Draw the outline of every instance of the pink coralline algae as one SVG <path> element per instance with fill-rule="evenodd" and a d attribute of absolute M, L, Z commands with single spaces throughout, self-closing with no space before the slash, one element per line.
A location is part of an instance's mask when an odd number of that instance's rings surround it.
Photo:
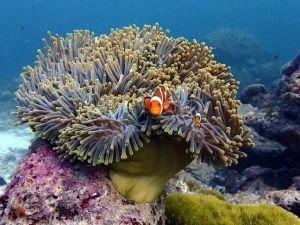
<path fill-rule="evenodd" d="M 117 192 L 109 181 L 106 168 L 102 167 L 95 167 L 79 164 L 75 168 L 73 164 L 60 161 L 50 145 L 39 139 L 31 145 L 29 152 L 22 160 L 12 181 L 6 190 L 3 196 L 0 196 L 0 224 L 83 224 L 132 224 L 136 225 L 143 224 L 164 224 L 164 207 L 161 198 L 155 202 L 144 204 L 138 204 L 128 201 Z"/>

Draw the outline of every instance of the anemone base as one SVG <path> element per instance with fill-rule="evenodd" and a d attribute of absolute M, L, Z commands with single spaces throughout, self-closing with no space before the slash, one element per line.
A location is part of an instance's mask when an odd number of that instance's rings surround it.
<path fill-rule="evenodd" d="M 184 151 L 187 147 L 187 143 L 183 142 L 178 142 L 167 136 L 162 138 L 157 136 L 152 138 L 151 142 L 147 144 L 125 160 L 121 160 L 120 162 L 116 162 L 109 165 L 109 175 L 112 182 L 116 188 L 126 199 L 141 203 L 146 202 L 151 202 L 158 198 L 162 191 L 167 181 L 194 160 L 189 154 Z"/>

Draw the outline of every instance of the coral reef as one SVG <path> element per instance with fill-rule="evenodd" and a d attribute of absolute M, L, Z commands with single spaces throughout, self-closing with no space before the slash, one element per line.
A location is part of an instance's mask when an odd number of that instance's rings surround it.
<path fill-rule="evenodd" d="M 299 147 L 300 145 L 300 106 L 299 102 L 300 90 L 300 51 L 293 60 L 285 64 L 281 70 L 281 78 L 274 91 L 267 92 L 265 91 L 258 93 L 246 91 L 254 88 L 248 87 L 244 92 L 244 97 L 240 100 L 244 103 L 249 103 L 254 106 L 259 108 L 252 108 L 253 116 L 245 118 L 245 124 L 254 129 L 258 133 L 264 137 L 277 141 L 282 145 L 287 147 L 286 153 L 287 152 L 291 161 L 294 161 L 296 165 L 299 165 L 300 155 Z M 244 105 L 240 109 L 247 107 L 249 107 Z"/>
<path fill-rule="evenodd" d="M 12 181 L 0 198 L 0 224 L 37 224 L 99 224 L 164 224 L 164 202 L 160 198 L 158 201 L 151 203 L 138 204 L 128 201 L 116 191 L 107 177 L 108 175 L 107 168 L 102 166 L 92 167 L 82 163 L 77 165 L 75 170 L 71 163 L 67 162 L 62 162 L 58 159 L 57 154 L 52 150 L 52 146 L 43 140 L 39 139 L 31 145 L 28 153 L 22 160 Z"/>
<path fill-rule="evenodd" d="M 175 191 L 185 193 L 196 192 L 197 189 L 204 188 L 220 190 L 227 201 L 236 204 L 267 204 L 276 205 L 300 217 L 300 198 L 299 194 L 300 186 L 300 168 L 299 135 L 300 125 L 295 112 L 297 112 L 297 101 L 293 102 L 284 98 L 284 94 L 290 92 L 292 86 L 295 86 L 295 79 L 290 79 L 289 75 L 298 73 L 300 63 L 298 54 L 295 59 L 284 66 L 282 70 L 282 79 L 273 90 L 269 90 L 262 85 L 255 84 L 248 87 L 243 91 L 241 100 L 243 104 L 238 112 L 245 122 L 245 130 L 248 126 L 253 129 L 253 134 L 255 142 L 255 146 L 243 147 L 242 151 L 246 153 L 248 157 L 232 167 L 220 169 L 212 168 L 207 168 L 203 164 L 201 169 L 193 164 L 191 164 L 178 174 L 168 184 L 166 191 L 171 194 Z M 191 220 L 191 224 L 201 223 L 201 221 Z M 185 201 L 182 206 L 183 208 L 188 205 L 188 201 Z M 188 217 L 180 217 L 187 223 Z M 171 220 L 170 224 L 176 224 L 176 221 Z M 215 224 L 221 224 L 219 218 Z M 201 198 L 201 204 L 206 203 Z M 269 224 L 276 224 L 272 220 Z M 171 188 L 179 186 L 184 188 Z M 186 213 L 191 213 L 188 208 Z M 178 214 L 182 213 L 178 209 Z M 287 221 L 282 224 L 288 224 Z M 195 204 L 199 204 L 198 200 Z M 215 214 L 211 217 L 215 218 Z M 207 220 L 211 220 L 210 216 Z M 208 214 L 212 212 L 205 212 Z"/>
<path fill-rule="evenodd" d="M 299 216 L 300 216 L 299 190 L 300 160 L 300 122 L 299 118 L 300 106 L 298 102 L 298 97 L 300 90 L 298 87 L 299 79 L 300 52 L 296 57 L 282 67 L 282 71 L 281 78 L 274 90 L 266 90 L 263 86 L 251 85 L 244 90 L 241 99 L 242 103 L 251 103 L 249 104 L 244 104 L 239 108 L 239 112 L 245 122 L 245 125 L 254 129 L 255 147 L 247 147 L 242 150 L 248 154 L 248 161 L 244 159 L 243 163 L 220 175 L 214 180 L 219 186 L 224 186 L 227 193 L 225 196 L 227 200 L 237 203 L 264 203 L 275 204 Z M 256 166 L 252 166 L 254 158 Z"/>
<path fill-rule="evenodd" d="M 249 225 L 253 224 L 258 225 L 274 224 L 279 225 L 284 225 L 288 224 L 293 225 L 298 225 L 300 222 L 294 215 L 274 205 L 258 204 L 245 204 L 235 205 L 219 199 L 212 195 L 194 194 L 189 194 L 175 193 L 168 196 L 166 200 L 166 208 L 167 224 L 174 225 L 215 225 Z"/>
<path fill-rule="evenodd" d="M 274 204 L 283 208 L 299 216 L 299 210 L 300 170 L 299 163 L 300 159 L 299 154 L 299 138 L 298 134 L 300 129 L 298 121 L 294 117 L 290 117 L 285 111 L 287 106 L 282 103 L 283 99 L 278 98 L 277 93 L 269 91 L 259 85 L 254 85 L 244 92 L 246 97 L 241 100 L 244 103 L 246 98 L 251 104 L 244 104 L 239 108 L 239 113 L 245 122 L 245 126 L 254 129 L 253 134 L 256 146 L 246 147 L 242 149 L 249 157 L 229 169 L 210 170 L 209 177 L 205 168 L 200 170 L 195 166 L 189 165 L 176 179 L 173 183 L 178 183 L 182 180 L 182 187 L 186 182 L 188 189 L 183 193 L 188 193 L 200 187 L 213 188 L 222 192 L 227 201 L 234 203 L 261 203 Z"/>
<path fill-rule="evenodd" d="M 240 191 L 232 195 L 227 193 L 225 197 L 228 201 L 237 204 L 257 204 L 259 203 L 276 205 L 283 208 L 288 211 L 291 212 L 299 217 L 300 215 L 300 200 L 299 202 L 300 197 L 299 190 L 293 190 L 291 185 L 290 189 L 282 190 L 272 190 L 261 183 L 257 180 L 249 184 L 254 189 L 248 190 Z"/>
<path fill-rule="evenodd" d="M 237 163 L 237 159 L 246 155 L 238 149 L 243 146 L 251 146 L 253 137 L 248 129 L 243 130 L 243 121 L 237 113 L 240 103 L 236 98 L 238 82 L 233 79 L 228 67 L 213 60 L 212 50 L 203 43 L 199 44 L 194 40 L 190 42 L 183 38 L 167 38 L 169 31 L 163 31 L 157 23 L 154 27 L 146 25 L 141 29 L 135 26 L 112 30 L 110 34 L 96 37 L 93 32 L 78 30 L 64 38 L 57 35 L 52 36 L 49 31 L 50 45 L 43 38 L 45 54 L 39 49 L 34 68 L 27 66 L 21 75 L 23 82 L 15 94 L 20 107 L 12 113 L 19 118 L 12 125 L 28 124 L 36 135 L 48 140 L 63 160 L 88 162 L 94 166 L 102 164 L 109 165 L 109 176 L 115 186 L 127 199 L 142 202 L 152 201 L 158 197 L 168 179 L 178 172 L 194 159 L 211 164 L 214 160 L 218 166 L 229 166 Z M 174 109 L 163 113 L 157 116 L 153 116 L 145 111 L 144 97 L 150 96 L 157 88 L 164 86 L 170 95 L 170 103 Z M 198 112 L 201 117 L 201 123 L 196 126 L 193 118 Z"/>
<path fill-rule="evenodd" d="M 299 129 L 299 125 L 289 122 L 283 120 L 277 121 L 279 120 L 268 120 L 268 119 L 255 121 L 254 122 L 255 118 L 251 118 L 247 123 L 254 128 L 258 130 L 256 131 L 262 135 L 262 136 L 267 137 L 274 140 L 278 140 L 279 143 L 288 148 L 285 152 L 287 156 L 290 155 L 290 158 L 293 154 L 296 157 L 295 160 L 300 156 L 299 154 L 300 136 Z"/>
<path fill-rule="evenodd" d="M 194 179 L 196 179 L 202 183 L 207 183 L 212 179 L 213 179 L 215 175 L 216 169 L 215 167 L 210 167 L 205 164 L 200 164 L 200 165 L 195 162 L 194 162 L 184 169 L 184 171 L 191 175 Z"/>
<path fill-rule="evenodd" d="M 269 168 L 265 168 L 258 166 L 253 166 L 246 169 L 240 174 L 235 170 L 230 170 L 224 175 L 228 178 L 224 178 L 223 184 L 226 188 L 226 192 L 231 193 L 235 193 L 239 191 L 258 192 L 258 191 L 263 194 L 271 190 L 280 190 L 289 188 L 293 182 L 293 178 L 300 174 L 300 170 L 295 169 L 281 168 L 276 170 Z"/>
<path fill-rule="evenodd" d="M 300 203 L 299 198 L 300 182 L 299 169 L 291 168 L 291 169 L 283 167 L 279 169 L 264 168 L 259 166 L 254 166 L 247 168 L 241 172 L 239 168 L 234 167 L 231 170 L 225 169 L 211 171 L 215 178 L 200 180 L 207 173 L 204 169 L 203 176 L 195 177 L 203 171 L 199 170 L 196 174 L 196 169 L 195 167 L 192 174 L 189 173 L 188 166 L 185 170 L 180 172 L 175 178 L 171 179 L 165 189 L 166 193 L 170 194 L 175 192 L 186 193 L 184 194 L 200 193 L 213 195 L 220 199 L 225 199 L 229 202 L 236 204 L 267 204 L 276 205 L 283 208 L 288 211 L 293 213 L 299 217 Z M 220 194 L 217 190 L 221 191 L 224 195 L 220 198 Z M 254 159 L 249 156 L 251 161 Z"/>
<path fill-rule="evenodd" d="M 287 149 L 284 152 L 285 157 L 281 158 L 284 159 L 289 156 L 291 164 L 294 160 L 294 165 L 299 165 L 300 155 L 299 147 L 300 145 L 300 124 L 297 118 L 289 115 L 286 110 L 294 106 L 290 105 L 282 104 L 280 99 L 279 99 L 271 93 L 260 99 L 262 101 L 261 103 L 256 101 L 253 105 L 260 106 L 255 108 L 245 104 L 240 107 L 240 113 L 245 113 L 243 117 L 246 125 L 255 130 L 258 134 L 267 139 L 269 139 L 273 142 L 277 142 L 281 145 Z M 267 101 L 269 103 L 267 105 L 263 102 Z M 274 152 L 277 148 L 274 148 Z M 252 100 L 250 103 L 252 104 Z"/>
<path fill-rule="evenodd" d="M 264 107 L 268 106 L 268 92 L 264 85 L 260 84 L 254 84 L 247 86 L 242 92 L 240 98 L 241 101 L 245 104 L 247 104 L 251 102 L 254 107 L 258 106 L 260 107 Z"/>
<path fill-rule="evenodd" d="M 299 190 L 282 190 L 278 191 L 271 191 L 266 194 L 264 198 L 261 202 L 275 204 L 299 216 L 300 216 L 300 195 Z"/>
<path fill-rule="evenodd" d="M 299 51 L 295 58 L 291 61 L 285 64 L 282 68 L 282 73 L 280 81 L 276 91 L 277 91 L 277 96 L 281 99 L 280 104 L 283 109 L 284 113 L 288 116 L 294 118 L 300 123 L 300 51 Z"/>

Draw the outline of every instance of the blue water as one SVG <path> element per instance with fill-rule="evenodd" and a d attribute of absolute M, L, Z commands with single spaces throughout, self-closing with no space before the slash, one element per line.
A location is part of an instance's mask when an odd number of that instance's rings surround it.
<path fill-rule="evenodd" d="M 109 32 L 111 28 L 127 26 L 134 23 L 138 25 L 159 23 L 163 28 L 171 30 L 171 36 L 183 36 L 189 39 L 195 38 L 199 41 L 209 33 L 220 27 L 238 28 L 255 36 L 261 47 L 268 49 L 278 56 L 281 61 L 285 62 L 291 59 L 300 48 L 300 7 L 299 0 L 250 0 L 246 1 L 236 0 L 192 0 L 188 1 L 180 0 L 146 0 L 142 1 L 132 0 L 109 0 L 105 1 L 89 0 L 65 0 L 61 1 L 57 0 L 48 1 L 44 0 L 24 0 L 6 1 L 2 0 L 0 4 L 0 79 L 10 79 L 19 76 L 23 66 L 33 65 L 37 49 L 43 47 L 41 38 L 47 37 L 46 31 L 50 31 L 64 36 L 66 32 L 71 32 L 75 29 L 88 29 L 94 31 L 98 34 Z M 18 25 L 22 25 L 24 30 L 18 29 Z"/>

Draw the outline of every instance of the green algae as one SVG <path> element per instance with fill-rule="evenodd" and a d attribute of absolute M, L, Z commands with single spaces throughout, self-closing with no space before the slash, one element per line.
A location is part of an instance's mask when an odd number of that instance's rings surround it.
<path fill-rule="evenodd" d="M 225 201 L 221 200 L 214 196 L 199 193 L 195 194 L 191 194 L 173 193 L 168 196 L 166 200 L 166 206 L 167 224 L 172 225 L 300 225 L 300 220 L 294 215 L 277 206 L 262 204 L 243 204 L 235 205 Z"/>
<path fill-rule="evenodd" d="M 206 195 L 211 195 L 219 199 L 220 200 L 226 201 L 225 200 L 225 199 L 221 192 L 217 190 L 211 189 L 212 190 L 206 189 L 199 189 L 194 192 L 196 193 Z"/>

